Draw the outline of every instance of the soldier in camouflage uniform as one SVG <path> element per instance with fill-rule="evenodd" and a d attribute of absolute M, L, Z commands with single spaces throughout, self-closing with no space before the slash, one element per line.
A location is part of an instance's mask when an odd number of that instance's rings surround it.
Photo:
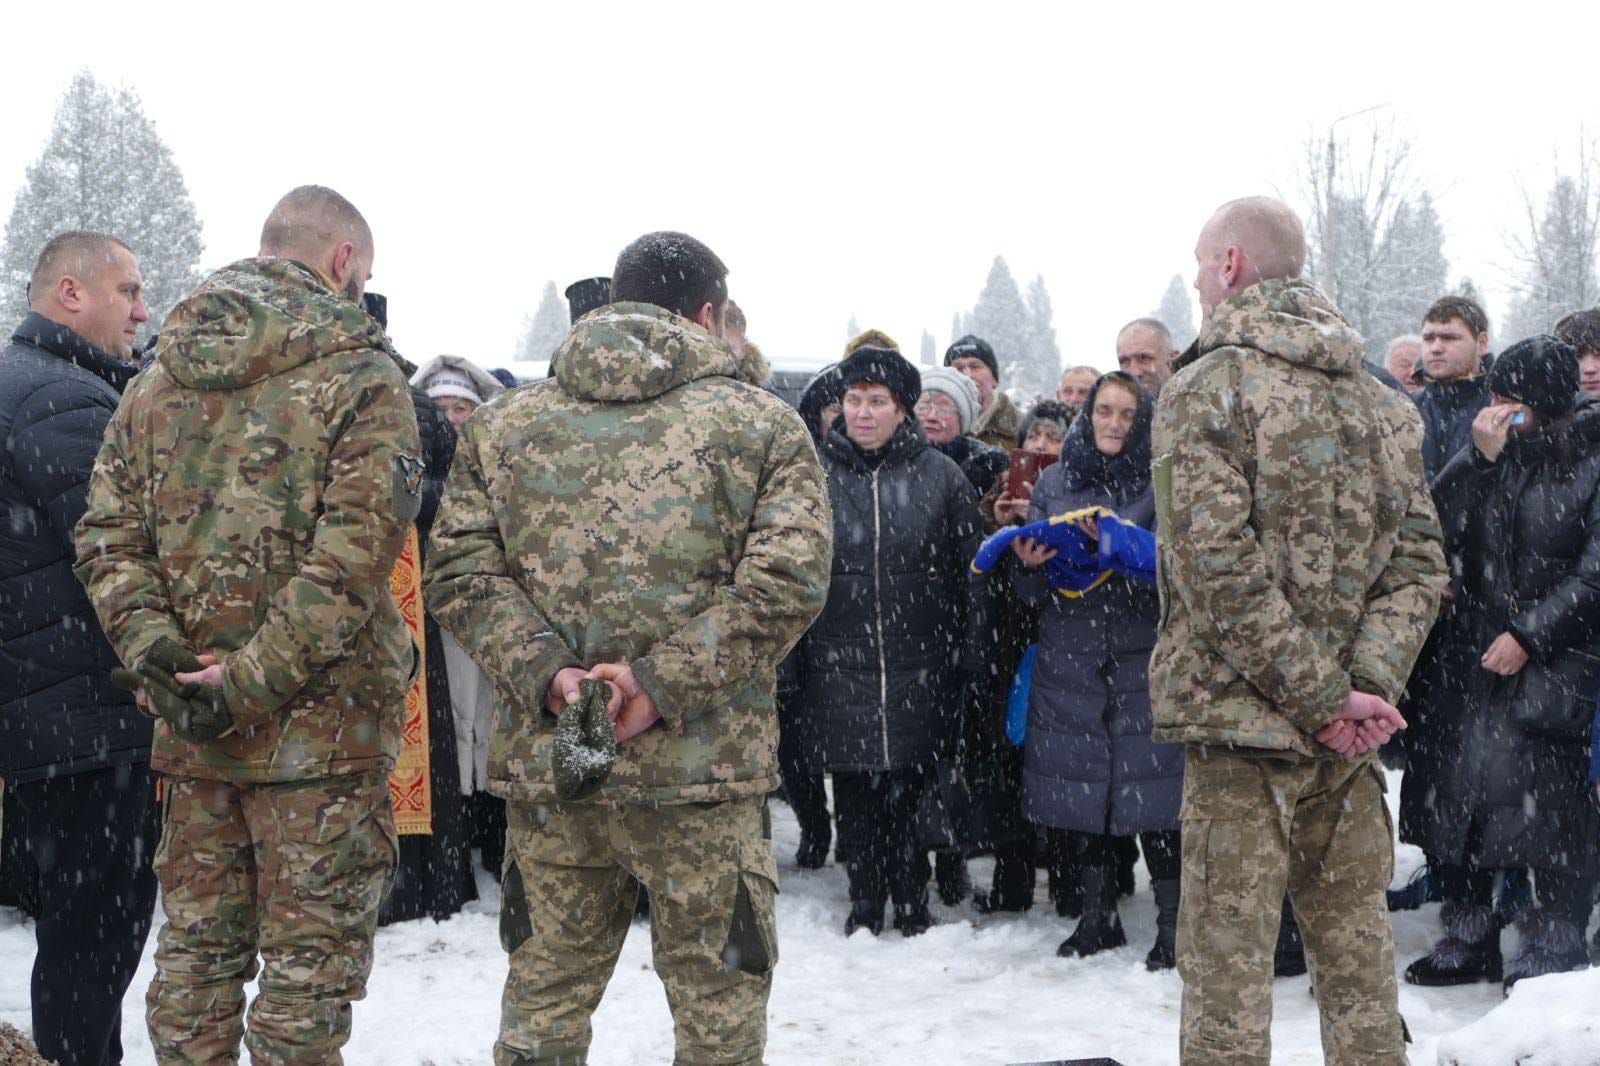
<path fill-rule="evenodd" d="M 706 246 L 678 233 L 643 236 L 621 254 L 613 276 L 613 303 L 581 318 L 557 353 L 554 384 L 514 391 L 480 408 L 464 426 L 450 483 L 433 530 L 425 584 L 429 608 L 492 677 L 504 697 L 490 744 L 490 789 L 510 801 L 500 936 L 511 959 L 495 1061 L 502 1066 L 585 1062 L 591 1022 L 629 927 L 636 877 L 650 893 L 655 960 L 672 1009 L 679 1063 L 756 1063 L 762 1059 L 772 969 L 776 962 L 775 873 L 764 796 L 777 785 L 775 668 L 824 604 L 831 559 L 831 518 L 825 482 L 805 425 L 781 400 L 738 380 L 739 361 L 719 337 L 727 271 Z M 557 719 L 586 674 L 611 680 L 618 758 L 599 792 L 582 801 L 557 802 L 552 756 Z"/>
<path fill-rule="evenodd" d="M 145 665 L 163 637 L 201 656 L 202 670 L 176 679 L 221 689 L 225 732 L 190 742 L 164 722 L 156 730 L 152 763 L 165 777 L 163 836 L 155 860 L 166 915 L 148 999 L 150 1034 L 160 1063 L 236 1063 L 242 1037 L 256 1063 L 337 1063 L 350 1033 L 351 1002 L 364 994 L 379 906 L 395 866 L 396 842 L 386 778 L 399 749 L 404 696 L 414 671 L 413 644 L 388 588 L 391 568 L 417 510 L 418 432 L 404 369 L 358 302 L 373 259 L 371 233 L 355 208 L 331 190 L 303 186 L 280 201 L 263 231 L 261 256 L 222 268 L 175 308 L 164 324 L 155 363 L 133 382 L 106 433 L 78 537 L 78 573 L 122 662 Z M 245 1034 L 243 987 L 258 971 L 262 975 Z"/>
<path fill-rule="evenodd" d="M 1385 895 L 1394 855 L 1383 781 L 1372 750 L 1403 723 L 1393 707 L 1433 619 L 1446 574 L 1438 522 L 1421 472 L 1421 424 L 1413 406 L 1362 371 L 1362 340 L 1319 291 L 1300 278 L 1305 246 L 1299 222 L 1281 202 L 1254 198 L 1225 205 L 1209 222 L 1196 249 L 1199 289 L 1207 318 L 1196 349 L 1162 391 L 1154 446 L 1162 626 L 1150 668 L 1157 741 L 1185 741 L 1182 892 L 1176 961 L 1184 982 L 1181 1054 L 1185 1063 L 1268 1063 L 1274 938 L 1286 886 L 1300 924 L 1321 1013 L 1324 1053 L 1329 1064 L 1405 1062 Z"/>

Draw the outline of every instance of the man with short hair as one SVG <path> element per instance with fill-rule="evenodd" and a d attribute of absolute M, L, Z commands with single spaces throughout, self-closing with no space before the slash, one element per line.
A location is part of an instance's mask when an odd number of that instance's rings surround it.
<path fill-rule="evenodd" d="M 832 524 L 827 489 L 807 427 L 782 400 L 738 379 L 738 361 L 723 339 L 727 269 L 706 245 L 682 233 L 658 232 L 632 242 L 616 261 L 610 305 L 581 319 L 558 350 L 554 386 L 515 391 L 466 423 L 433 535 L 425 586 L 429 607 L 492 678 L 506 703 L 490 743 L 490 789 L 508 800 L 509 828 L 499 933 L 511 960 L 494 1059 L 499 1066 L 584 1062 L 591 1039 L 591 1022 L 627 933 L 638 880 L 649 891 L 656 969 L 668 991 L 679 1062 L 758 1063 L 765 1047 L 766 1007 L 778 949 L 773 905 L 777 878 L 764 797 L 777 785 L 775 668 L 821 609 L 829 580 Z M 596 680 L 610 683 L 610 701 L 595 715 Z M 588 745 L 574 751 L 562 738 L 582 735 Z"/>
<path fill-rule="evenodd" d="M 34 885 L 40 905 L 31 986 L 32 1031 L 43 1057 L 71 1066 L 121 1062 L 121 1002 L 136 969 L 150 925 L 157 886 L 149 863 L 158 828 L 154 777 L 148 768 L 151 727 L 130 694 L 112 687 L 109 674 L 119 664 L 80 585 L 72 578 L 74 528 L 85 510 L 88 480 L 107 424 L 138 367 L 131 361 L 135 332 L 148 319 L 136 257 L 121 239 L 77 230 L 54 236 L 40 251 L 28 288 L 30 310 L 0 355 L 0 514 L 8 516 L 0 529 L 0 769 L 38 876 Z"/>
<path fill-rule="evenodd" d="M 1072 410 L 1074 416 L 1080 411 L 1093 385 L 1100 378 L 1100 372 L 1091 367 L 1081 365 L 1070 368 L 1063 372 L 1056 391 L 1056 399 Z"/>
<path fill-rule="evenodd" d="M 1222 205 L 1196 243 L 1197 287 L 1206 318 L 1193 356 L 1186 356 L 1159 401 L 1153 444 L 1162 625 L 1150 667 L 1157 741 L 1187 743 L 1183 806 L 1183 869 L 1177 961 L 1184 983 L 1180 1053 L 1185 1063 L 1268 1063 L 1274 947 L 1285 887 L 1300 923 L 1321 1011 L 1324 1057 L 1332 1064 L 1405 1063 L 1385 891 L 1392 873 L 1393 847 L 1375 749 L 1404 724 L 1394 706 L 1436 611 L 1445 572 L 1440 530 L 1420 467 L 1420 422 L 1410 403 L 1363 370 L 1363 340 L 1302 274 L 1306 247 L 1299 221 L 1286 204 L 1259 196 Z"/>
<path fill-rule="evenodd" d="M 155 857 L 165 914 L 147 1004 L 152 1048 L 160 1063 L 235 1062 L 242 1038 L 256 1062 L 337 1062 L 351 1031 L 351 1003 L 365 994 L 379 909 L 395 868 L 397 844 L 387 779 L 400 746 L 405 696 L 418 668 L 414 645 L 390 589 L 391 570 L 420 505 L 423 469 L 407 371 L 359 302 L 375 256 L 371 231 L 354 205 L 331 189 L 304 185 L 279 200 L 263 228 L 260 255 L 218 270 L 167 316 L 154 362 L 130 386 L 105 435 L 78 535 L 78 572 L 114 647 L 159 715 L 152 762 L 165 781 L 162 844 Z M 260 972 L 259 988 L 245 1033 L 244 985 Z"/>
<path fill-rule="evenodd" d="M 1416 376 L 1422 352 L 1423 340 L 1419 334 L 1406 334 L 1394 338 L 1388 345 L 1385 361 L 1385 368 L 1399 383 L 1408 394 L 1416 392 L 1421 384 Z"/>
<path fill-rule="evenodd" d="M 982 338 L 969 334 L 956 340 L 945 352 L 944 365 L 966 375 L 976 387 L 979 400 L 979 415 L 967 432 L 985 444 L 1010 451 L 1020 424 L 1020 413 L 1007 395 L 998 389 L 999 368 L 997 358 L 991 345 Z"/>
<path fill-rule="evenodd" d="M 1169 328 L 1157 318 L 1145 317 L 1128 322 L 1119 332 L 1116 341 L 1116 351 L 1119 368 L 1134 377 L 1147 392 L 1158 398 L 1165 384 L 1173 374 L 1173 360 L 1179 355 Z"/>
<path fill-rule="evenodd" d="M 1424 431 L 1423 453 L 1425 470 L 1430 483 L 1448 461 L 1470 443 L 1472 421 L 1491 400 L 1485 374 L 1489 340 L 1489 318 L 1481 306 L 1469 298 L 1451 295 L 1436 300 L 1424 315 L 1421 334 L 1422 352 L 1420 364 L 1427 378 L 1413 399 L 1422 414 Z"/>
<path fill-rule="evenodd" d="M 1580 370 L 1580 391 L 1592 396 L 1600 394 L 1600 309 L 1591 309 L 1568 313 L 1555 326 L 1554 335 L 1577 350 Z"/>

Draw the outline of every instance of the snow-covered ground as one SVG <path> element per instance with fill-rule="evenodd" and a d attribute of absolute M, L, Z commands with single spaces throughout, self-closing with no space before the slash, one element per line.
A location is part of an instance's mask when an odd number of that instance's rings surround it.
<path fill-rule="evenodd" d="M 775 841 L 782 877 L 779 911 L 781 955 L 770 1006 L 768 1058 L 772 1063 L 887 1064 L 997 1064 L 1107 1055 L 1129 1066 L 1175 1063 L 1181 986 L 1175 973 L 1147 974 L 1142 961 L 1153 938 L 1153 903 L 1145 886 L 1121 907 L 1130 946 L 1087 960 L 1062 960 L 1053 953 L 1074 923 L 1057 917 L 1044 900 L 1029 914 L 978 918 L 964 908 L 935 907 L 940 924 L 921 938 L 842 936 L 847 892 L 842 868 L 800 871 L 791 864 L 799 833 L 787 807 L 774 803 Z M 507 966 L 496 935 L 497 886 L 480 875 L 483 899 L 446 923 L 415 922 L 380 930 L 369 998 L 356 1006 L 354 1035 L 345 1060 L 357 1066 L 487 1063 L 496 1031 L 500 988 Z M 1600 1062 L 1600 969 L 1588 973 L 1527 984 L 1491 1018 L 1479 1021 L 1503 1002 L 1498 985 L 1424 991 L 1401 983 L 1401 1007 L 1413 1034 L 1412 1063 L 1498 1064 L 1519 1061 L 1518 1052 L 1546 1045 L 1530 1063 L 1575 1066 Z M 596 1066 L 670 1063 L 672 1054 L 670 1016 L 650 959 L 648 928 L 635 922 L 596 1022 L 591 1060 Z M 1305 977 L 1278 981 L 1273 1036 L 1276 1064 L 1321 1062 L 1316 1010 Z M 28 1029 L 28 983 L 33 947 L 32 930 L 10 910 L 0 911 L 0 1020 Z M 129 1066 L 153 1061 L 143 1022 L 143 994 L 152 974 L 154 935 L 124 1006 L 124 1038 Z M 1435 932 L 1438 905 L 1394 916 L 1399 966 L 1426 950 Z M 1400 848 L 1397 875 L 1403 881 L 1420 859 L 1414 849 Z M 971 865 L 975 881 L 986 884 L 991 862 L 977 859 Z"/>

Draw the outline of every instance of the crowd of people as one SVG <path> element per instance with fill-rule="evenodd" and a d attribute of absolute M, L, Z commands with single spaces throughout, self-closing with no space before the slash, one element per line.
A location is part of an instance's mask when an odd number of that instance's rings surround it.
<path fill-rule="evenodd" d="M 786 408 L 713 252 L 685 234 L 651 233 L 624 250 L 613 273 L 569 288 L 574 324 L 543 381 L 523 383 L 452 354 L 412 367 L 389 343 L 366 221 L 337 192 L 309 185 L 288 194 L 266 219 L 259 254 L 218 271 L 170 314 L 142 361 L 133 337 L 146 320 L 135 253 L 113 235 L 65 232 L 39 251 L 25 318 L 0 358 L 0 492 L 12 519 L 0 533 L 0 775 L 6 780 L 0 890 L 37 917 L 32 1036 L 60 1064 L 120 1062 L 120 1005 L 150 929 L 159 876 L 165 911 L 147 1020 L 160 1061 L 237 1061 L 241 1040 L 261 1062 L 335 1061 L 365 983 L 377 924 L 452 915 L 477 894 L 472 853 L 502 878 L 501 940 L 511 958 L 496 1062 L 577 1062 L 630 917 L 649 913 L 684 1061 L 759 1062 L 777 941 L 768 794 L 778 790 L 800 825 L 798 867 L 841 863 L 849 881 L 845 934 L 923 933 L 936 921 L 929 894 L 985 914 L 1029 911 L 1039 894 L 1067 920 L 1061 956 L 1092 956 L 1127 944 L 1118 909 L 1145 863 L 1158 919 L 1144 965 L 1184 977 L 1184 1061 L 1265 1061 L 1271 977 L 1313 971 L 1329 1061 L 1403 1062 L 1386 908 L 1441 901 L 1441 939 L 1403 971 L 1417 985 L 1516 981 L 1588 966 L 1587 926 L 1600 877 L 1600 310 L 1580 310 L 1492 355 L 1487 314 L 1469 298 L 1442 295 L 1378 366 L 1332 304 L 1303 279 L 1304 234 L 1283 205 L 1255 197 L 1220 208 L 1195 248 L 1204 326 L 1185 353 L 1159 319 L 1134 318 L 1111 341 L 1118 369 L 1067 368 L 1053 396 L 1016 397 L 984 337 L 958 337 L 939 366 L 914 366 L 883 331 L 866 330 Z M 1421 847 L 1428 864 L 1413 884 L 1385 894 L 1393 855 L 1378 749 L 1403 774 L 1398 839 Z M 974 887 L 967 861 L 988 854 L 993 880 Z M 259 970 L 261 992 L 245 1017 L 242 987 Z"/>

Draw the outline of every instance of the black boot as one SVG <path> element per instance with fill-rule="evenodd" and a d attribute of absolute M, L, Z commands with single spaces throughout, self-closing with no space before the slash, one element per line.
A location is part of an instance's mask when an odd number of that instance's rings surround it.
<path fill-rule="evenodd" d="M 893 926 L 906 937 L 917 936 L 927 931 L 934 923 L 926 902 L 913 902 L 905 904 L 895 904 L 894 911 Z"/>
<path fill-rule="evenodd" d="M 940 899 L 947 906 L 955 906 L 972 893 L 971 883 L 966 864 L 965 857 L 958 853 L 941 851 L 935 854 L 935 878 Z"/>
<path fill-rule="evenodd" d="M 1115 868 L 1097 867 L 1084 868 L 1081 879 L 1083 906 L 1083 914 L 1074 932 L 1059 946 L 1057 954 L 1064 957 L 1087 956 L 1125 945 L 1126 939 L 1117 910 L 1117 885 Z"/>
<path fill-rule="evenodd" d="M 1505 968 L 1503 986 L 1507 995 L 1516 981 L 1550 974 L 1586 969 L 1589 961 L 1581 927 L 1577 922 L 1541 908 L 1525 908 L 1516 922 L 1520 938 L 1519 949 Z"/>
<path fill-rule="evenodd" d="M 819 837 L 802 832 L 799 845 L 795 857 L 795 862 L 798 867 L 804 869 L 820 869 L 825 865 L 831 841 L 831 834 Z"/>
<path fill-rule="evenodd" d="M 1174 969 L 1175 965 L 1175 947 L 1180 895 L 1180 883 L 1178 879 L 1152 881 L 1152 889 L 1157 905 L 1156 940 L 1145 961 L 1146 969 L 1152 972 Z"/>
<path fill-rule="evenodd" d="M 1279 932 L 1274 954 L 1274 977 L 1289 977 L 1307 974 L 1308 968 L 1305 957 L 1303 940 L 1289 901 L 1285 898 L 1282 906 Z"/>
<path fill-rule="evenodd" d="M 1119 897 L 1130 897 L 1134 894 L 1136 885 L 1135 868 L 1139 855 L 1138 846 L 1135 837 L 1117 837 L 1114 845 L 1117 856 L 1117 887 Z"/>
<path fill-rule="evenodd" d="M 1440 910 L 1446 934 L 1427 955 L 1410 964 L 1405 971 L 1405 981 L 1416 985 L 1435 987 L 1501 980 L 1502 961 L 1499 943 L 1499 929 L 1488 906 L 1467 904 L 1447 903 Z"/>
<path fill-rule="evenodd" d="M 1025 852 L 997 849 L 991 891 L 974 893 L 973 906 L 981 914 L 1000 912 L 1021 912 L 1029 910 L 1033 904 L 1034 868 L 1031 856 Z"/>
<path fill-rule="evenodd" d="M 859 900 L 853 903 L 845 924 L 845 933 L 847 937 L 860 929 L 865 929 L 876 937 L 882 933 L 884 906 L 883 901 Z"/>
<path fill-rule="evenodd" d="M 1051 831 L 1049 852 L 1049 892 L 1058 916 L 1066 918 L 1079 918 L 1083 912 L 1083 902 L 1081 878 L 1081 865 L 1069 835 L 1059 831 Z"/>

